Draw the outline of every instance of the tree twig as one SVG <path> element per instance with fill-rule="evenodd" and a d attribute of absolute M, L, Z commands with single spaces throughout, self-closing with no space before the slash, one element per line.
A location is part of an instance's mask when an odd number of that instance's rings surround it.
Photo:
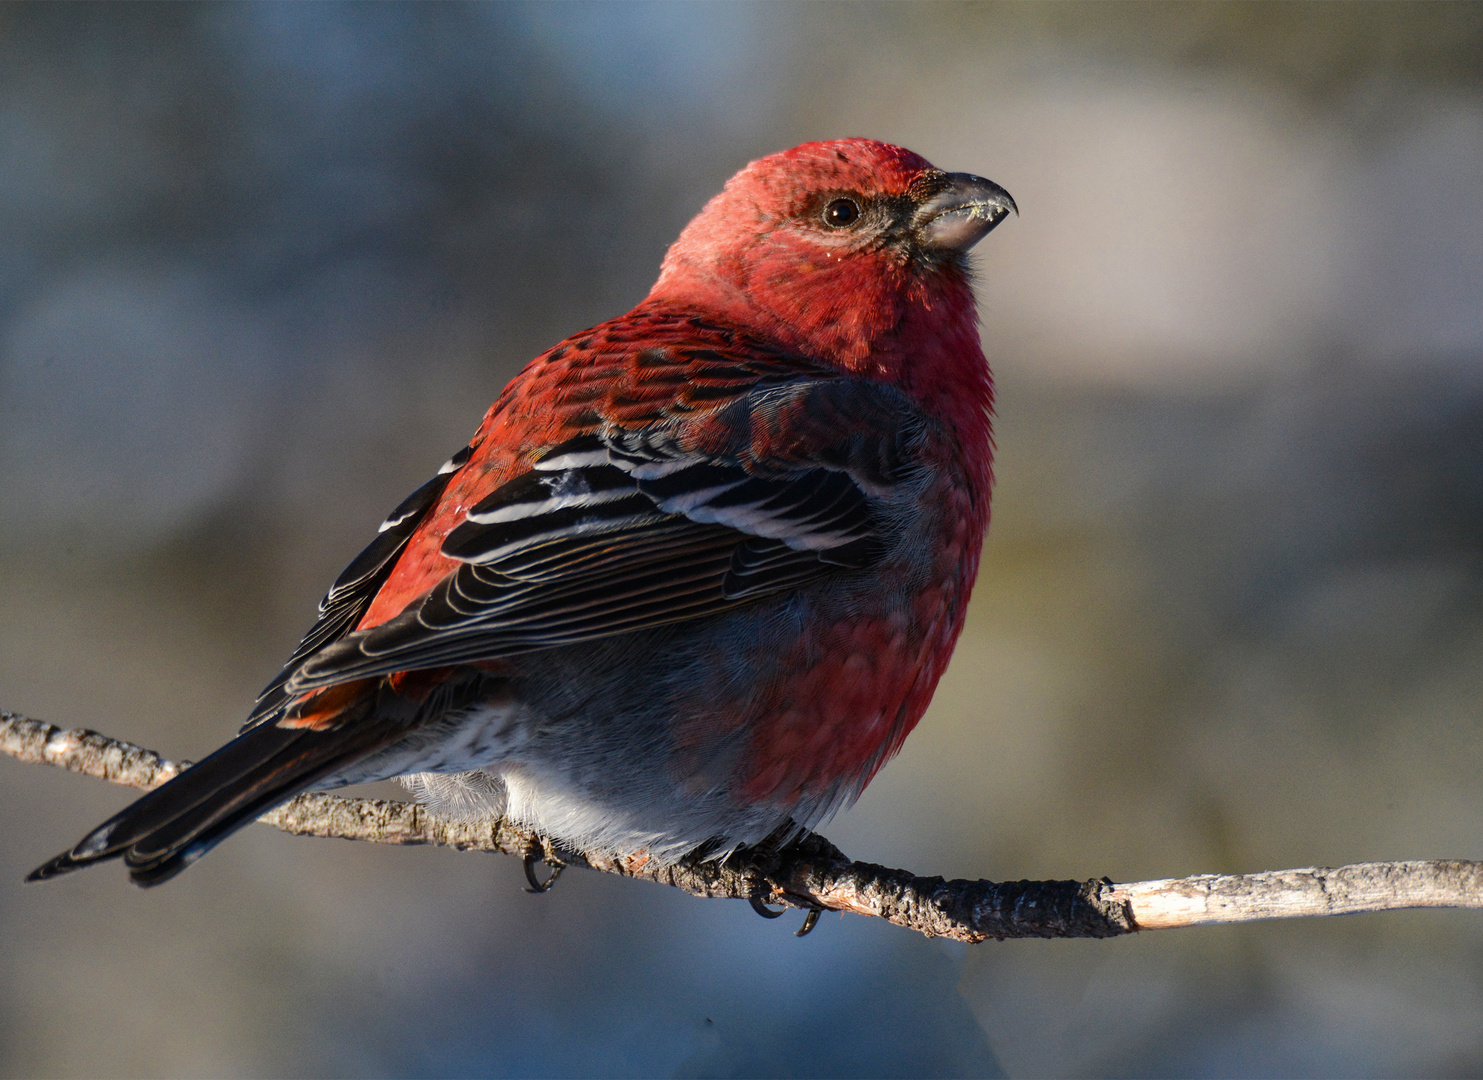
<path fill-rule="evenodd" d="M 1109 880 L 1000 882 L 941 879 L 851 860 L 821 836 L 813 833 L 783 847 L 747 849 L 721 863 L 693 861 L 658 867 L 641 856 L 627 859 L 568 850 L 505 820 L 471 823 L 440 818 L 414 803 L 352 799 L 309 792 L 259 819 L 294 835 L 339 838 L 389 844 L 446 846 L 459 850 L 496 852 L 668 884 L 697 896 L 738 899 L 875 916 L 921 933 L 972 942 L 1013 937 L 1110 937 L 1138 931 L 1207 924 L 1428 907 L 1483 908 L 1483 862 L 1454 860 L 1378 863 L 1115 884 Z M 0 753 L 28 763 L 46 764 L 147 791 L 178 775 L 189 763 L 173 763 L 154 752 L 83 729 L 67 730 L 0 710 Z"/>

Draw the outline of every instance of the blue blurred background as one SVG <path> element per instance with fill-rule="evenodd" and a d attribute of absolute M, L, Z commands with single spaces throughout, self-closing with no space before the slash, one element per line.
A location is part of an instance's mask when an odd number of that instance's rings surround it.
<path fill-rule="evenodd" d="M 198 758 L 229 734 L 310 621 L 316 599 L 389 508 L 459 446 L 505 381 L 542 347 L 637 302 L 682 223 L 746 160 L 808 139 L 869 134 L 1002 183 L 1023 208 L 978 254 L 985 346 L 1001 385 L 996 516 L 967 632 L 931 713 L 856 807 L 823 831 L 854 856 L 949 876 L 1145 878 L 1394 858 L 1483 857 L 1483 6 L 1473 5 L 615 5 L 4 5 L 0 19 L 0 706 Z M 738 903 L 702 902 L 653 886 L 573 872 L 551 896 L 525 896 L 513 859 L 302 840 L 252 828 L 170 886 L 142 894 L 112 868 L 23 889 L 21 875 L 124 803 L 126 792 L 50 770 L 0 762 L 0 1073 L 18 1076 L 490 1075 L 743 1076 L 1477 1075 L 1483 1072 L 1483 922 L 1476 913 L 1428 912 L 1174 932 L 1123 940 L 947 945 L 866 920 L 830 916 L 804 941 Z"/>

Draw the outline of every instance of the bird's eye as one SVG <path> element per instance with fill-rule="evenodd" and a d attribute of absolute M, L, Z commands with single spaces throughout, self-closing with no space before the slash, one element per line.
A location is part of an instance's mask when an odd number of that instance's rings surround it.
<path fill-rule="evenodd" d="M 842 229 L 850 227 L 858 221 L 861 215 L 860 208 L 854 200 L 847 198 L 839 198 L 830 202 L 825 208 L 823 215 L 823 220 L 829 227 Z"/>

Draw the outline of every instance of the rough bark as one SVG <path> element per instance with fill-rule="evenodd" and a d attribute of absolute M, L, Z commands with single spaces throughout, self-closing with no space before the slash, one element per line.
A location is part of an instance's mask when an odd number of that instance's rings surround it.
<path fill-rule="evenodd" d="M 851 860 L 821 836 L 813 833 L 783 847 L 747 849 L 721 863 L 694 861 L 660 867 L 640 857 L 626 859 L 568 850 L 505 820 L 471 823 L 440 818 L 414 803 L 352 799 L 309 792 L 259 819 L 294 835 L 503 853 L 560 867 L 576 866 L 669 885 L 697 896 L 740 899 L 817 910 L 837 910 L 881 918 L 920 933 L 971 942 L 1014 937 L 1110 937 L 1138 931 L 1217 923 L 1426 907 L 1483 908 L 1483 862 L 1452 860 L 1365 864 L 1126 883 L 1107 880 L 991 882 L 916 876 L 906 871 Z M 188 767 L 148 750 L 83 729 L 66 730 L 12 713 L 0 712 L 0 752 L 24 762 L 51 765 L 139 789 L 155 788 Z"/>

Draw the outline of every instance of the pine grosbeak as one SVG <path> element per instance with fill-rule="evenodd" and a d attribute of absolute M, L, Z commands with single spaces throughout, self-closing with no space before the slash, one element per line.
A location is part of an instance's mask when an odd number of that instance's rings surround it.
<path fill-rule="evenodd" d="M 912 152 L 872 140 L 807 144 L 751 163 L 702 209 L 668 252 L 653 291 L 631 312 L 567 339 L 533 360 L 500 394 L 469 443 L 392 513 L 323 599 L 318 619 L 233 741 L 112 818 L 30 876 L 36 880 L 121 855 L 139 885 L 166 881 L 231 833 L 299 792 L 399 776 L 435 806 L 465 815 L 501 813 L 573 848 L 672 861 L 694 851 L 716 854 L 817 824 L 857 796 L 922 716 L 960 633 L 990 512 L 992 379 L 979 344 L 966 250 L 1016 208 L 1007 192 L 976 175 L 943 173 Z"/>

